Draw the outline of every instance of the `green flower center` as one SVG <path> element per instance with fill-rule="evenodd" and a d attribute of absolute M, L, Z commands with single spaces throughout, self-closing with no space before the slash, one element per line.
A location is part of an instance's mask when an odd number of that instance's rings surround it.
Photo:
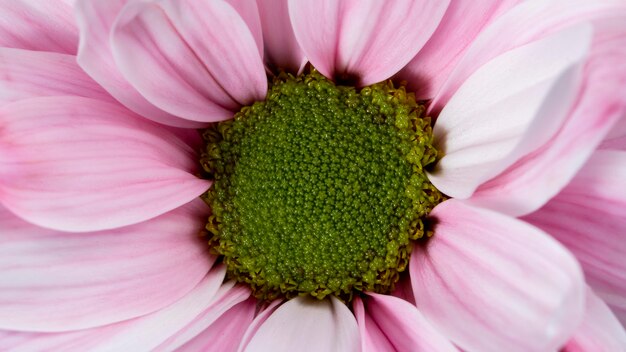
<path fill-rule="evenodd" d="M 434 147 L 430 120 L 421 116 L 424 110 L 403 87 L 395 88 L 390 81 L 369 86 L 358 91 L 354 87 L 337 86 L 314 70 L 297 78 L 284 74 L 275 79 L 265 100 L 243 108 L 232 120 L 222 122 L 203 132 L 206 145 L 201 162 L 214 183 L 203 197 L 213 211 L 205 228 L 212 248 L 222 256 L 230 277 L 249 284 L 258 298 L 270 299 L 308 294 L 318 298 L 333 295 L 349 301 L 357 291 L 389 292 L 407 265 L 413 240 L 429 234 L 422 219 L 444 198 L 426 178 L 423 168 L 437 159 L 437 151 Z"/>

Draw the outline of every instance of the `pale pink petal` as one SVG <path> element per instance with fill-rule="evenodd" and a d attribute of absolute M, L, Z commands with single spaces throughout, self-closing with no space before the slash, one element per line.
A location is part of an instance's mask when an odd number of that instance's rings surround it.
<path fill-rule="evenodd" d="M 539 0 L 530 0 L 522 2 L 498 18 L 477 36 L 470 47 L 455 67 L 431 104 L 428 113 L 436 116 L 446 104 L 460 86 L 480 67 L 492 59 L 510 50 L 546 37 L 571 26 L 588 22 L 594 19 L 607 19 L 613 17 L 623 16 L 626 6 L 622 0 L 599 0 L 595 1 L 581 0 L 555 0 L 551 1 Z"/>
<path fill-rule="evenodd" d="M 547 232 L 562 243 L 577 257 L 583 268 L 587 282 L 601 298 L 605 300 L 621 317 L 626 318 L 626 190 L 624 182 L 626 178 L 626 151 L 605 151 L 597 151 L 571 182 L 554 198 L 539 210 L 522 218 Z"/>
<path fill-rule="evenodd" d="M 562 346 L 580 323 L 584 309 L 584 283 L 581 270 L 574 257 L 557 242 L 541 231 L 523 222 L 492 211 L 471 207 L 458 200 L 448 200 L 435 208 L 430 214 L 436 221 L 434 237 L 424 245 L 415 247 L 410 260 L 410 273 L 418 309 L 440 331 L 463 350 L 476 351 L 550 351 Z"/>
<path fill-rule="evenodd" d="M 128 83 L 117 67 L 112 55 L 109 35 L 116 17 L 124 6 L 130 0 L 77 0 L 75 6 L 76 20 L 80 30 L 80 41 L 77 60 L 81 68 L 121 103 L 133 111 L 151 120 L 173 126 L 191 128 L 198 128 L 206 126 L 206 124 L 177 117 L 158 108 L 151 103 Z"/>
<path fill-rule="evenodd" d="M 283 303 L 283 301 L 277 299 L 268 304 L 265 308 L 259 311 L 254 319 L 248 327 L 247 330 L 242 337 L 239 345 L 237 349 L 238 352 L 242 352 L 245 351 L 249 343 L 252 338 L 263 324 L 273 313 L 279 305 Z"/>
<path fill-rule="evenodd" d="M 262 25 L 265 60 L 266 64 L 274 71 L 282 70 L 296 75 L 306 61 L 303 53 L 295 37 L 289 17 L 288 6 L 288 0 L 256 0 L 258 7 Z"/>
<path fill-rule="evenodd" d="M 359 351 L 360 338 L 355 318 L 347 306 L 334 297 L 325 300 L 321 300 L 305 297 L 297 297 L 286 302 L 277 309 L 260 327 L 247 346 L 246 351 L 273 351 L 277 352 L 286 351 L 316 352 L 321 351 Z"/>
<path fill-rule="evenodd" d="M 483 183 L 501 172 L 525 155 L 541 146 L 560 128 L 580 89 L 581 71 L 591 42 L 592 32 L 590 26 L 577 26 L 503 54 L 479 69 L 461 86 L 440 114 L 434 127 L 434 137 L 439 149 L 444 155 L 428 178 L 438 189 L 450 196 L 457 198 L 467 198 Z"/>
<path fill-rule="evenodd" d="M 502 1 L 484 0 L 452 0 L 441 22 L 434 33 L 426 44 L 411 61 L 398 74 L 397 79 L 407 81 L 409 89 L 414 92 L 419 100 L 425 100 L 432 99 L 476 36 L 490 23 L 500 15 L 522 0 L 506 0 Z"/>
<path fill-rule="evenodd" d="M 549 142 L 508 169 L 503 173 L 480 187 L 471 199 L 472 203 L 484 207 L 488 207 L 515 216 L 527 214 L 539 208 L 560 191 L 572 178 L 619 119 L 626 115 L 626 95 L 617 93 L 626 90 L 626 15 L 626 11 L 616 11 L 615 15 L 621 17 L 594 22 L 594 41 L 591 51 L 591 55 L 585 67 L 583 89 L 573 110 L 564 126 Z"/>
<path fill-rule="evenodd" d="M 241 340 L 246 330 L 253 320 L 257 304 L 257 299 L 251 298 L 236 305 L 222 315 L 209 327 L 200 333 L 190 341 L 179 348 L 175 351 L 191 351 L 189 352 L 203 351 L 210 352 L 235 351 Z"/>
<path fill-rule="evenodd" d="M 353 306 L 353 311 L 358 324 L 361 341 L 361 352 L 391 351 L 395 350 L 393 346 L 380 327 L 371 317 L 368 311 L 366 311 L 363 301 L 360 297 L 354 297 Z"/>
<path fill-rule="evenodd" d="M 118 323 L 100 327 L 64 333 L 35 333 L 5 332 L 0 335 L 0 348 L 15 351 L 150 351 L 191 324 L 200 316 L 206 314 L 210 315 L 216 301 L 231 290 L 232 284 L 221 284 L 226 269 L 221 266 L 211 270 L 199 284 L 185 296 L 167 307 L 150 314 Z M 244 295 L 240 300 L 246 300 Z"/>
<path fill-rule="evenodd" d="M 133 114 L 119 105 L 81 97 L 43 97 L 23 100 L 3 106 L 0 110 L 0 121 L 3 127 L 0 133 L 0 202 L 19 216 L 38 225 L 64 231 L 93 231 L 133 224 L 158 216 L 191 201 L 209 188 L 211 182 L 195 177 L 198 168 L 196 152 L 165 128 Z"/>
<path fill-rule="evenodd" d="M 117 19 L 111 34 L 111 46 L 117 66 L 131 85 L 156 106 L 170 113 L 193 121 L 210 122 L 228 119 L 243 105 L 248 105 L 257 100 L 264 100 L 267 88 L 267 80 L 262 60 L 253 37 L 247 25 L 234 8 L 222 1 L 191 0 L 183 2 L 172 0 L 157 2 L 131 2 L 124 8 Z"/>
<path fill-rule="evenodd" d="M 39 331 L 67 331 L 104 325 L 147 314 L 171 304 L 189 292 L 208 272 L 214 260 L 208 253 L 208 247 L 197 235 L 210 211 L 200 199 L 173 211 L 140 224 L 88 234 L 66 233 L 37 227 L 18 218 L 4 208 L 0 209 L 0 328 L 16 330 Z"/>
<path fill-rule="evenodd" d="M 74 22 L 71 5 L 59 0 L 0 0 L 0 47 L 6 47 L 40 51 L 47 51 L 76 55 L 78 41 L 78 30 Z"/>
<path fill-rule="evenodd" d="M 27 50 L 7 48 L 0 48 L 0 105 L 26 98 L 42 96 L 54 96 L 69 95 L 89 97 L 101 100 L 113 100 L 110 96 L 96 83 L 80 69 L 76 62 L 76 56 L 49 52 L 40 52 Z"/>
<path fill-rule="evenodd" d="M 580 326 L 565 346 L 559 351 L 564 352 L 605 352 L 626 351 L 626 332 L 620 323 L 611 311 L 602 300 L 595 295 L 591 289 L 588 289 L 586 293 L 586 301 L 585 314 L 582 325 Z"/>
<path fill-rule="evenodd" d="M 304 53 L 313 66 L 327 77 L 364 86 L 388 79 L 408 63 L 424 45 L 438 25 L 448 5 L 449 0 L 431 0 L 386 2 L 374 0 L 322 0 L 318 1 L 298 0 L 289 0 L 289 13 L 296 37 Z"/>
<path fill-rule="evenodd" d="M 624 115 L 611 129 L 600 146 L 598 147 L 601 149 L 617 150 L 621 150 L 626 151 L 626 111 Z"/>
<path fill-rule="evenodd" d="M 259 9 L 256 2 L 245 0 L 224 0 L 227 2 L 237 11 L 242 19 L 246 22 L 247 26 L 255 41 L 259 53 L 262 58 L 264 49 L 263 34 Z"/>
<path fill-rule="evenodd" d="M 363 345 L 363 351 L 381 351 L 385 350 L 425 352 L 436 351 L 457 351 L 450 341 L 435 329 L 418 310 L 415 306 L 399 298 L 391 296 L 372 293 L 367 293 L 365 300 L 365 319 L 358 322 L 362 338 L 364 331 L 360 324 L 363 321 L 366 325 L 365 333 L 369 332 L 368 327 L 377 327 L 394 349 L 382 349 L 378 342 L 382 339 L 380 336 L 372 335 L 375 345 L 371 346 Z M 355 316 L 359 317 L 355 308 Z"/>

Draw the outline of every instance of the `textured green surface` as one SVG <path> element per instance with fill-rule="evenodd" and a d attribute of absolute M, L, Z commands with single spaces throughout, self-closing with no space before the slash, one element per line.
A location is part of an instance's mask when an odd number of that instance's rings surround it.
<path fill-rule="evenodd" d="M 435 161 L 437 152 L 432 146 L 432 133 L 429 119 L 420 117 L 423 110 L 403 88 L 395 89 L 390 81 L 367 87 L 358 92 L 354 88 L 337 86 L 315 71 L 298 78 L 285 75 L 274 81 L 266 100 L 242 109 L 234 118 L 204 131 L 206 150 L 202 157 L 203 168 L 216 180 L 204 198 L 214 212 L 206 226 L 213 249 L 224 258 L 230 276 L 251 285 L 257 297 L 269 299 L 307 294 L 320 298 L 332 294 L 349 301 L 355 291 L 388 292 L 407 265 L 412 241 L 424 235 L 423 218 L 443 197 L 428 181 L 423 171 L 424 166 Z"/>

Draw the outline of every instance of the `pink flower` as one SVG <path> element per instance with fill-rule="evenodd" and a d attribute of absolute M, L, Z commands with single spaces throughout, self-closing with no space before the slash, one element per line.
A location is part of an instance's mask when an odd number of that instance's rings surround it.
<path fill-rule="evenodd" d="M 0 350 L 167 350 L 456 351 L 619 351 L 626 347 L 626 207 L 626 3 L 621 0 L 440 1 L 272 0 L 243 1 L 199 0 L 0 0 Z M 195 129 L 231 118 L 241 107 L 266 98 L 267 74 L 280 69 L 297 74 L 308 61 L 326 77 L 365 86 L 388 79 L 407 82 L 418 98 L 428 102 L 428 114 L 436 118 L 434 129 L 437 146 L 446 153 L 428 177 L 449 198 L 429 214 L 436 220 L 434 237 L 425 245 L 414 247 L 408 272 L 392 295 L 365 292 L 348 305 L 333 297 L 318 301 L 302 297 L 268 303 L 257 302 L 246 285 L 224 280 L 226 269 L 197 235 L 210 211 L 198 197 L 210 187 L 210 181 L 198 177 L 198 153 L 202 142 Z"/>

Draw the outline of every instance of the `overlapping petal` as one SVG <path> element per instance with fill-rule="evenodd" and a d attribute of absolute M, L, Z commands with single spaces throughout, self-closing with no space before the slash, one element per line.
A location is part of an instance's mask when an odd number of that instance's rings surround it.
<path fill-rule="evenodd" d="M 431 351 L 443 352 L 448 351 L 458 351 L 448 340 L 435 329 L 413 305 L 397 297 L 372 293 L 369 293 L 365 299 L 355 298 L 354 305 L 354 312 L 359 326 L 362 342 L 361 350 L 365 352 L 386 351 L 422 351 L 426 352 Z"/>
<path fill-rule="evenodd" d="M 292 351 L 296 350 L 305 352 L 324 351 L 359 351 L 360 342 L 357 324 L 353 314 L 346 305 L 334 297 L 321 301 L 305 297 L 296 297 L 286 302 L 278 308 L 272 314 L 260 327 L 248 344 L 246 351 Z"/>
<path fill-rule="evenodd" d="M 24 219 L 41 226 L 66 231 L 93 231 L 115 228 L 140 222 L 170 211 L 196 198 L 210 186 L 209 181 L 199 179 L 193 174 L 198 171 L 196 152 L 165 128 L 135 115 L 117 104 L 79 97 L 43 97 L 23 100 L 3 106 L 0 110 L 0 120 L 3 127 L 0 131 L 0 203 Z"/>
<path fill-rule="evenodd" d="M 557 242 L 541 231 L 523 222 L 498 213 L 468 206 L 457 200 L 448 200 L 435 208 L 431 214 L 435 222 L 435 236 L 424 246 L 417 246 L 411 256 L 410 271 L 417 307 L 431 323 L 462 349 L 468 351 L 550 351 L 560 347 L 581 322 L 584 308 L 584 283 L 581 271 L 575 259 Z"/>
<path fill-rule="evenodd" d="M 46 96 L 78 96 L 94 98 L 105 101 L 113 99 L 77 65 L 75 56 L 71 55 L 49 52 L 40 52 L 28 50 L 7 48 L 0 48 L 0 105 L 27 98 Z"/>
<path fill-rule="evenodd" d="M 588 289 L 586 295 L 585 315 L 582 323 L 564 347 L 559 351 L 566 352 L 584 352 L 588 351 L 599 352 L 605 352 L 622 351 L 626 350 L 626 332 L 622 326 L 604 302 L 594 294 L 592 290 Z"/>
<path fill-rule="evenodd" d="M 433 98 L 477 35 L 490 23 L 503 13 L 521 1 L 517 0 L 494 1 L 490 0 L 452 0 L 441 22 L 432 36 L 424 46 L 411 61 L 397 75 L 397 79 L 407 81 L 407 86 L 409 90 L 414 92 L 419 100 L 428 100 Z"/>
<path fill-rule="evenodd" d="M 313 66 L 327 77 L 357 85 L 364 86 L 388 79 L 406 65 L 424 45 L 438 25 L 448 5 L 448 0 L 395 1 L 392 6 L 385 2 L 373 0 L 323 0 L 317 1 L 289 0 L 289 11 L 296 38 L 306 56 Z"/>
<path fill-rule="evenodd" d="M 470 200 L 475 204 L 516 216 L 527 214 L 539 208 L 555 195 L 570 181 L 617 122 L 626 115 L 626 95 L 616 93 L 626 90 L 626 38 L 623 34 L 626 30 L 626 5 L 613 10 L 605 19 L 594 22 L 594 42 L 583 75 L 583 90 L 563 127 L 542 147 L 522 159 L 498 176 L 480 187 Z M 546 120 L 552 117 L 547 115 Z"/>
<path fill-rule="evenodd" d="M 0 333 L 0 348 L 16 351 L 40 351 L 44 350 L 81 351 L 116 351 L 121 350 L 146 351 L 156 349 L 160 344 L 184 330 L 198 318 L 204 315 L 211 315 L 221 297 L 227 295 L 235 297 L 237 295 L 229 292 L 233 285 L 222 285 L 225 271 L 225 267 L 217 267 L 205 276 L 192 291 L 176 302 L 156 312 L 133 319 L 101 327 L 64 333 L 34 333 L 12 332 L 5 331 Z M 241 301 L 246 299 L 247 295 L 241 295 L 237 298 Z"/>
<path fill-rule="evenodd" d="M 501 172 L 521 158 L 544 144 L 561 127 L 579 91 L 582 68 L 591 43 L 592 31 L 591 26 L 577 26 L 511 51 L 496 58 L 478 70 L 465 82 L 448 103 L 437 119 L 434 130 L 434 138 L 444 157 L 438 162 L 434 171 L 429 174 L 429 179 L 439 190 L 454 198 L 467 198 L 483 183 Z"/>
<path fill-rule="evenodd" d="M 0 209 L 0 329 L 35 331 L 67 331 L 105 325 L 150 313 L 165 307 L 184 296 L 196 286 L 209 270 L 214 260 L 197 234 L 209 210 L 202 202 L 198 200 L 183 207 L 143 223 L 116 229 L 85 234 L 67 233 L 37 227 L 18 218 L 5 209 Z"/>
<path fill-rule="evenodd" d="M 0 47 L 4 47 L 53 52 L 76 55 L 78 43 L 78 30 L 74 22 L 71 6 L 64 0 L 49 0 L 45 1 L 33 0 L 0 0 Z"/>
<path fill-rule="evenodd" d="M 288 5 L 288 0 L 257 0 L 258 9 L 262 25 L 263 35 L 265 61 L 267 66 L 274 71 L 283 70 L 293 74 L 297 74 L 306 61 L 303 53 L 295 37 L 289 16 Z"/>
<path fill-rule="evenodd" d="M 588 283 L 600 297 L 604 299 L 615 311 L 622 321 L 626 324 L 626 259 L 626 197 L 626 188 L 623 183 L 626 178 L 626 151 L 616 151 L 598 150 L 565 189 L 543 207 L 523 219 L 543 229 L 566 246 L 579 260 L 583 268 Z"/>

